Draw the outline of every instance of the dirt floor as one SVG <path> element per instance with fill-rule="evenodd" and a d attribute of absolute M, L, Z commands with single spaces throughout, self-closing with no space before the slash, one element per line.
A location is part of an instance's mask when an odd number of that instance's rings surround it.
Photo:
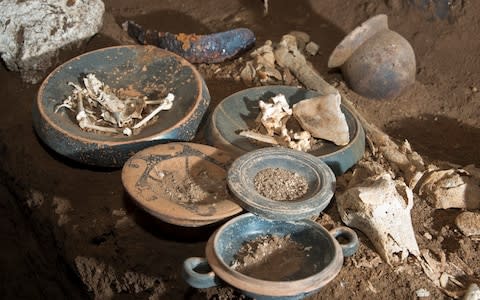
<path fill-rule="evenodd" d="M 306 31 L 320 47 L 320 53 L 310 59 L 318 71 L 352 101 L 365 118 L 400 140 L 408 139 L 414 149 L 427 159 L 447 161 L 461 165 L 476 164 L 480 168 L 480 91 L 480 38 L 480 2 L 472 0 L 432 1 L 411 0 L 293 1 L 280 0 L 270 1 L 269 15 L 263 16 L 263 2 L 250 0 L 208 1 L 105 0 L 107 14 L 103 31 L 82 46 L 62 51 L 59 62 L 93 49 L 124 43 L 129 41 L 114 28 L 125 20 L 133 20 L 147 28 L 173 32 L 206 33 L 246 26 L 255 32 L 258 47 L 268 39 L 278 41 L 281 36 L 293 30 Z M 12 298 L 81 298 L 150 299 L 234 299 L 242 296 L 223 288 L 200 290 L 189 288 L 181 276 L 182 261 L 189 256 L 204 256 L 205 242 L 219 224 L 195 229 L 183 228 L 160 222 L 134 206 L 121 185 L 120 169 L 109 170 L 86 167 L 60 157 L 41 143 L 32 129 L 31 107 L 39 86 L 23 83 L 17 73 L 8 72 L 2 64 L 0 71 L 2 86 L 0 92 L 0 169 L 2 208 L 2 249 L 0 294 Z M 338 42 L 358 24 L 378 13 L 388 14 L 390 28 L 404 36 L 412 45 L 417 58 L 417 75 L 415 84 L 395 100 L 383 101 L 367 99 L 356 94 L 346 86 L 339 71 L 327 69 L 328 57 Z M 379 258 L 366 236 L 357 231 L 362 242 L 355 256 L 346 259 L 339 275 L 319 292 L 307 299 L 415 299 L 420 288 L 430 293 L 425 299 L 447 299 L 458 294 L 447 294 L 435 287 L 412 257 L 402 266 L 390 267 Z M 463 285 L 480 281 L 479 241 L 463 236 L 456 228 L 454 221 L 460 210 L 436 210 L 416 198 L 412 214 L 416 237 L 421 249 L 428 249 L 437 255 L 463 263 L 469 274 L 460 280 Z M 208 114 L 224 97 L 247 87 L 233 76 L 240 65 L 238 61 L 220 64 L 221 71 L 215 73 L 216 66 L 200 65 L 199 69 L 205 77 L 212 99 Z M 328 228 L 341 224 L 335 204 L 330 204 L 317 221 Z M 202 123 L 196 141 L 202 141 L 204 127 Z"/>

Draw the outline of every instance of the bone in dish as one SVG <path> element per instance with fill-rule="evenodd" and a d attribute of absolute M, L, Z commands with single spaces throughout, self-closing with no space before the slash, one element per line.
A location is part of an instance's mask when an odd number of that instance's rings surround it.
<path fill-rule="evenodd" d="M 122 134 L 128 136 L 138 134 L 142 128 L 146 126 L 149 122 L 154 121 L 159 112 L 164 110 L 168 110 L 172 108 L 175 97 L 171 92 L 165 98 L 157 100 L 149 100 L 145 97 L 137 96 L 121 96 L 118 91 L 111 88 L 96 77 L 95 74 L 89 73 L 83 79 L 84 88 L 71 82 L 67 83 L 73 87 L 72 95 L 68 96 L 55 110 L 57 113 L 61 108 L 66 108 L 76 113 L 75 117 L 81 129 L 106 133 Z"/>

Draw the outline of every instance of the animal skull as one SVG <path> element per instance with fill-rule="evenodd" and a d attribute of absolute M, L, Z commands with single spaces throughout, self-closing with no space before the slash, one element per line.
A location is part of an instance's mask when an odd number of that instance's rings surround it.
<path fill-rule="evenodd" d="M 420 253 L 413 229 L 410 213 L 413 206 L 413 194 L 412 190 L 400 181 L 393 180 L 390 174 L 384 173 L 377 176 L 368 178 L 357 185 L 349 188 L 344 192 L 337 196 L 337 204 L 340 215 L 344 223 L 350 226 L 357 228 L 367 235 L 374 245 L 377 251 L 386 262 L 391 265 L 395 262 L 403 262 L 410 253 L 418 257 Z M 400 260 L 395 254 L 400 252 Z"/>

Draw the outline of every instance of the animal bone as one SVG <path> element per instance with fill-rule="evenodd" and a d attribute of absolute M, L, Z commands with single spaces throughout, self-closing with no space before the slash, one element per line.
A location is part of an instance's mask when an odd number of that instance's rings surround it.
<path fill-rule="evenodd" d="M 413 206 L 413 194 L 411 189 L 406 186 L 403 182 L 397 180 L 393 180 L 390 174 L 384 172 L 383 174 L 365 179 L 359 184 L 349 188 L 343 193 L 336 195 L 337 205 L 342 221 L 349 226 L 356 227 L 368 236 L 371 241 L 382 258 L 390 265 L 399 260 L 394 254 L 401 253 L 400 262 L 405 260 L 409 253 L 418 256 L 420 253 L 413 229 L 410 213 Z"/>
<path fill-rule="evenodd" d="M 293 115 L 300 124 L 303 129 L 309 131 L 312 136 L 316 138 L 326 139 L 333 142 L 337 145 L 346 145 L 350 142 L 348 125 L 346 119 L 340 108 L 341 97 L 338 93 L 302 100 L 293 106 Z"/>
<path fill-rule="evenodd" d="M 137 129 L 143 126 L 144 125 L 151 119 L 161 111 L 164 110 L 169 110 L 173 106 L 173 102 L 175 98 L 175 96 L 171 93 L 169 93 L 166 98 L 162 99 L 163 100 L 161 104 L 154 110 L 148 115 L 138 123 L 133 126 L 133 129 Z"/>
<path fill-rule="evenodd" d="M 418 191 L 419 195 L 424 197 L 431 202 L 434 207 L 441 209 L 453 208 L 476 209 L 480 209 L 480 170 L 472 166 L 467 166 L 463 169 L 449 169 L 445 170 L 437 169 L 427 171 L 418 183 Z"/>
<path fill-rule="evenodd" d="M 277 140 L 272 136 L 267 135 L 259 133 L 254 131 L 248 130 L 244 130 L 239 133 L 239 135 L 266 143 L 274 145 L 278 145 L 279 144 Z"/>
<path fill-rule="evenodd" d="M 261 112 L 259 119 L 261 123 L 267 131 L 268 135 L 272 136 L 276 133 L 281 134 L 283 128 L 286 128 L 286 123 L 291 115 L 292 115 L 292 111 L 289 106 L 284 95 L 280 94 L 271 98 L 273 103 L 266 103 L 260 100 L 259 105 Z"/>

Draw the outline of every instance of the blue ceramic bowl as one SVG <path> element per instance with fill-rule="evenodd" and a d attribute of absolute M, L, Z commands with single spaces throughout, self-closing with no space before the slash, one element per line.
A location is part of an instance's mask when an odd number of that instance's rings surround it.
<path fill-rule="evenodd" d="M 209 121 L 206 136 L 207 142 L 211 145 L 231 153 L 234 156 L 239 156 L 247 152 L 267 146 L 266 144 L 262 144 L 251 140 L 238 134 L 239 131 L 256 127 L 255 120 L 259 113 L 258 100 L 266 100 L 280 93 L 284 95 L 291 106 L 299 101 L 322 95 L 318 92 L 290 86 L 265 86 L 246 89 L 231 95 L 223 100 L 214 110 Z M 345 116 L 349 128 L 350 140 L 349 144 L 342 146 L 338 146 L 330 142 L 324 142 L 320 148 L 310 152 L 309 153 L 318 157 L 328 165 L 333 170 L 336 175 L 340 175 L 354 165 L 363 155 L 365 147 L 365 134 L 358 118 L 346 107 L 341 104 L 341 109 Z"/>
<path fill-rule="evenodd" d="M 259 215 L 266 218 L 278 220 L 295 220 L 313 217 L 317 217 L 320 212 L 324 210 L 329 203 L 334 194 L 336 179 L 331 169 L 320 159 L 310 154 L 295 150 L 279 147 L 268 147 L 252 151 L 245 154 L 236 159 L 229 169 L 227 177 L 227 181 L 230 191 L 236 196 L 238 204 L 248 211 Z M 254 179 L 257 173 L 268 168 L 278 168 L 288 170 L 296 173 L 305 178 L 308 184 L 307 192 L 300 199 L 280 201 L 269 199 L 260 194 L 255 188 Z"/>
<path fill-rule="evenodd" d="M 140 46 L 132 45 L 105 48 L 86 53 L 70 60 L 55 69 L 41 84 L 33 109 L 33 119 L 35 130 L 42 141 L 56 152 L 78 162 L 90 165 L 106 167 L 120 167 L 134 153 L 151 145 L 173 141 L 188 141 L 192 140 L 210 101 L 210 96 L 204 80 L 195 68 L 184 59 L 170 52 L 151 46 Z M 57 106 L 72 93 L 72 88 L 66 83 L 73 82 L 78 84 L 87 73 L 93 73 L 101 80 L 113 88 L 132 89 L 144 95 L 174 93 L 175 101 L 171 110 L 161 112 L 157 122 L 144 128 L 137 136 L 111 136 L 99 133 L 83 131 L 68 111 L 54 112 Z"/>
<path fill-rule="evenodd" d="M 308 295 L 318 291 L 335 277 L 341 269 L 345 256 L 353 255 L 358 246 L 358 238 L 353 230 L 347 227 L 338 227 L 330 232 L 317 223 L 307 219 L 294 221 L 269 220 L 250 213 L 246 213 L 235 218 L 226 223 L 215 232 L 208 241 L 206 248 L 206 258 L 191 257 L 184 261 L 183 272 L 185 280 L 192 286 L 198 288 L 208 288 L 223 282 L 256 299 L 301 299 Z M 274 281 L 259 279 L 242 274 L 231 267 L 231 263 L 243 244 L 266 234 L 281 236 L 290 235 L 291 239 L 307 249 L 297 272 L 286 271 L 285 279 Z M 341 245 L 336 238 L 341 237 L 343 241 Z M 283 278 L 281 273 L 279 278 Z"/>

